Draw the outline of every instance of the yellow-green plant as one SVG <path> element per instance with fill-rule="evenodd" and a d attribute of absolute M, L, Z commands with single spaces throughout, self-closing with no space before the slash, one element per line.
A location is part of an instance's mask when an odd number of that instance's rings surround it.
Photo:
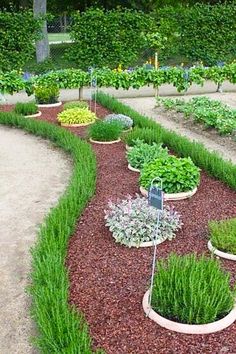
<path fill-rule="evenodd" d="M 96 119 L 96 115 L 88 109 L 86 108 L 70 108 L 72 109 L 67 109 L 64 111 L 58 114 L 58 120 L 60 123 L 71 124 L 86 124 L 93 123 Z"/>

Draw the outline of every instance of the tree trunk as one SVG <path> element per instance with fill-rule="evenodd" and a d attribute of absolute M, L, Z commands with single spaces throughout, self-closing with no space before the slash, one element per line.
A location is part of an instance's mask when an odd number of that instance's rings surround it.
<path fill-rule="evenodd" d="M 44 61 L 49 57 L 50 53 L 50 52 L 47 29 L 47 23 L 45 19 L 42 24 L 41 30 L 43 38 L 40 40 L 36 42 L 36 55 L 37 63 L 43 62 Z M 33 5 L 34 17 L 36 18 L 42 16 L 46 16 L 47 6 L 47 0 L 35 0 L 33 1 Z"/>

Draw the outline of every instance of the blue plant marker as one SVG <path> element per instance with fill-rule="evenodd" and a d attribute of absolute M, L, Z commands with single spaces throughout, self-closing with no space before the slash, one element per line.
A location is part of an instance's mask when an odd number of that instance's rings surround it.
<path fill-rule="evenodd" d="M 163 193 L 162 189 L 157 186 L 153 185 L 152 184 L 149 188 L 148 193 L 148 202 L 150 206 L 152 206 L 157 209 L 162 211 L 163 209 Z"/>

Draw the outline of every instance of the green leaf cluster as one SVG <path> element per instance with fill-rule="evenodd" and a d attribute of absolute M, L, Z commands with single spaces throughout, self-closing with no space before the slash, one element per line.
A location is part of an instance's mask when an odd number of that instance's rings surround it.
<path fill-rule="evenodd" d="M 56 103 L 58 102 L 59 94 L 59 88 L 55 85 L 50 85 L 50 84 L 46 86 L 36 86 L 34 89 L 35 98 L 37 103 L 40 104 L 51 104 Z"/>
<path fill-rule="evenodd" d="M 122 126 L 120 123 L 116 121 L 108 122 L 100 120 L 97 120 L 89 129 L 89 137 L 97 141 L 103 141 L 110 142 L 108 141 L 118 140 L 122 131 Z"/>
<path fill-rule="evenodd" d="M 171 254 L 166 260 L 159 260 L 157 264 L 154 282 L 151 306 L 158 313 L 164 317 L 174 321 L 189 324 L 207 324 L 219 320 L 228 314 L 232 309 L 234 304 L 235 290 L 231 290 L 230 283 L 230 274 L 222 270 L 218 261 L 204 256 L 198 257 L 194 254 L 179 256 L 175 254 Z"/>
<path fill-rule="evenodd" d="M 213 246 L 219 250 L 224 252 L 229 253 L 236 255 L 236 218 L 233 218 L 228 220 L 214 221 L 210 221 L 209 223 L 210 239 Z"/>
<path fill-rule="evenodd" d="M 85 101 L 72 101 L 65 103 L 63 106 L 63 110 L 65 110 L 73 108 L 88 108 L 88 103 Z"/>
<path fill-rule="evenodd" d="M 74 108 L 70 108 L 65 110 L 58 114 L 57 118 L 60 123 L 73 124 L 82 124 L 93 123 L 96 119 L 96 115 L 87 108 L 80 108 L 76 107 Z"/>

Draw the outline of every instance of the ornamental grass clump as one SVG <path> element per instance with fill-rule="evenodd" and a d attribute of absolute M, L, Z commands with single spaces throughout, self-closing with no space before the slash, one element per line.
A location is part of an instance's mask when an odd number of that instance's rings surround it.
<path fill-rule="evenodd" d="M 33 115 L 37 113 L 38 112 L 38 108 L 35 102 L 22 103 L 18 102 L 19 103 L 16 103 L 14 110 L 15 113 L 25 116 L 29 115 Z"/>
<path fill-rule="evenodd" d="M 131 128 L 132 128 L 133 124 L 133 120 L 129 117 L 125 115 L 121 114 L 110 114 L 106 116 L 104 120 L 107 122 L 113 122 L 115 121 L 120 123 L 122 127 L 123 130 L 127 130 Z"/>
<path fill-rule="evenodd" d="M 72 102 L 68 102 L 63 105 L 63 110 L 65 110 L 73 108 L 88 108 L 88 103 L 85 101 L 70 101 Z"/>
<path fill-rule="evenodd" d="M 236 255 L 236 218 L 231 218 L 233 219 L 218 221 L 209 221 L 210 238 L 212 245 L 217 249 L 221 251 L 235 255 Z"/>
<path fill-rule="evenodd" d="M 143 169 L 141 170 L 140 181 L 140 185 L 147 190 L 151 185 L 152 180 L 155 178 L 161 178 L 163 185 L 163 191 L 166 193 L 175 193 L 186 192 L 191 191 L 199 185 L 200 181 L 200 169 L 196 167 L 190 158 L 178 158 L 174 156 L 169 155 L 168 157 L 161 158 L 154 160 L 154 161 L 144 165 Z"/>
<path fill-rule="evenodd" d="M 60 113 L 59 113 L 57 117 L 59 122 L 65 124 L 90 124 L 96 121 L 96 117 L 95 113 L 91 112 L 88 108 L 71 108 L 65 110 Z"/>
<path fill-rule="evenodd" d="M 131 131 L 126 134 L 123 135 L 122 139 L 127 145 L 131 147 L 135 146 L 138 141 L 142 140 L 143 142 L 151 145 L 153 142 L 158 143 L 156 144 L 162 143 L 162 134 L 160 130 L 158 130 L 158 125 L 156 131 L 152 128 L 140 128 L 136 127 Z"/>
<path fill-rule="evenodd" d="M 105 141 L 103 142 L 115 141 L 119 139 L 122 129 L 122 127 L 120 123 L 116 122 L 108 122 L 99 120 L 96 122 L 90 127 L 89 132 L 89 136 L 92 140 L 97 141 Z"/>
<path fill-rule="evenodd" d="M 168 156 L 168 148 L 164 148 L 163 149 L 162 144 L 158 144 L 154 143 L 151 145 L 148 144 L 143 142 L 142 140 L 138 140 L 132 149 L 127 152 L 126 154 L 129 165 L 134 168 L 141 170 L 145 164 L 149 163 L 158 158 L 164 158 Z"/>
<path fill-rule="evenodd" d="M 139 247 L 141 243 L 152 241 L 156 231 L 157 217 L 157 213 L 156 209 L 148 205 L 147 199 L 138 195 L 134 199 L 130 196 L 123 200 L 119 200 L 115 203 L 109 201 L 108 208 L 105 212 L 105 223 L 109 228 L 116 242 L 120 243 L 129 247 L 134 246 Z M 157 233 L 157 239 L 160 243 L 166 239 L 171 240 L 175 237 L 177 230 L 181 228 L 182 224 L 179 213 L 172 207 L 166 206 L 160 216 L 160 221 Z"/>
<path fill-rule="evenodd" d="M 190 254 L 182 256 L 172 254 L 165 260 L 159 260 L 156 269 L 156 273 L 154 277 L 154 281 L 151 305 L 154 311 L 166 318 L 178 322 L 188 324 L 207 324 L 218 320 L 224 317 L 232 310 L 236 293 L 235 288 L 232 290 L 230 286 L 230 274 L 221 269 L 219 262 L 215 259 L 204 256 L 198 257 L 194 254 Z"/>

